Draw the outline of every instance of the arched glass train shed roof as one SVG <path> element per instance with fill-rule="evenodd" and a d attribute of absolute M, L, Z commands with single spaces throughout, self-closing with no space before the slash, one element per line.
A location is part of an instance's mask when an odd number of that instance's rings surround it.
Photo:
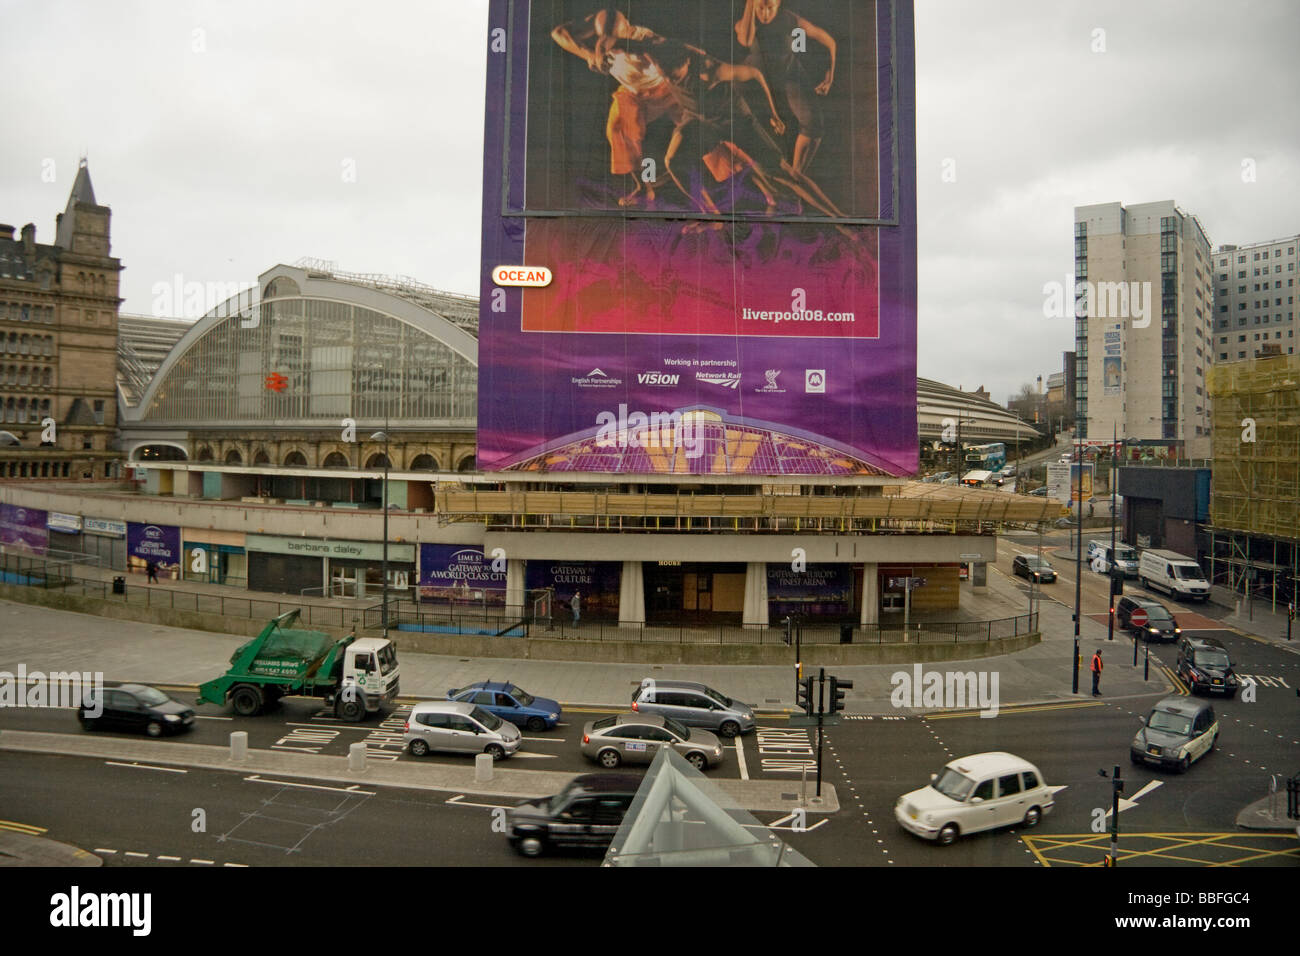
<path fill-rule="evenodd" d="M 342 419 L 401 421 L 404 428 L 474 428 L 477 408 L 477 306 L 474 298 L 447 294 L 404 280 L 326 271 L 323 264 L 307 263 L 310 267 L 278 265 L 261 276 L 258 287 L 227 300 L 193 325 L 173 347 L 134 407 L 124 409 L 125 424 L 179 427 L 337 427 Z"/>

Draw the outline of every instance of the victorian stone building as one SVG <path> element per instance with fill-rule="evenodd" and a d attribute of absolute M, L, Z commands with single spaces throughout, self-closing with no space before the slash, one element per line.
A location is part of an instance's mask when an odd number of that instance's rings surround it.
<path fill-rule="evenodd" d="M 13 225 L 0 225 L 0 478 L 84 479 L 108 477 L 120 455 L 115 451 L 118 294 L 121 262 L 110 254 L 110 208 L 97 203 L 85 160 L 79 166 L 64 213 L 57 215 L 54 244 L 37 243 L 35 224 L 25 224 L 16 238 Z"/>

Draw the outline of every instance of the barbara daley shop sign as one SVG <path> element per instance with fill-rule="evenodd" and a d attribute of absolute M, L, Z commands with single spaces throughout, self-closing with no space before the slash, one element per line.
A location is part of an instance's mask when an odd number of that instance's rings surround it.
<path fill-rule="evenodd" d="M 383 557 L 383 542 L 367 542 L 268 536 L 249 534 L 245 536 L 245 549 L 250 552 L 258 552 L 372 561 L 381 561 Z M 390 543 L 388 547 L 388 559 L 390 563 L 409 564 L 414 563 L 414 545 Z"/>
<path fill-rule="evenodd" d="M 162 571 L 179 567 L 181 548 L 180 527 L 127 522 L 127 548 L 128 558 L 135 559 L 132 565 L 137 567 L 153 563 Z"/>

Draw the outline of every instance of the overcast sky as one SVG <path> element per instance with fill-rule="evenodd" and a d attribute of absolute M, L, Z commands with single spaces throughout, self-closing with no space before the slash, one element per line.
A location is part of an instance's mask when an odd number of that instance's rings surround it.
<path fill-rule="evenodd" d="M 0 97 L 0 222 L 37 225 L 37 241 L 51 242 L 81 154 L 87 154 L 98 201 L 113 209 L 113 253 L 123 260 L 123 312 L 151 314 L 158 282 L 252 283 L 266 268 L 308 256 L 330 260 L 343 270 L 405 275 L 450 291 L 477 294 L 487 0 L 423 0 L 416 2 L 309 0 L 14 3 L 1 0 L 0 58 L 7 76 Z M 1001 402 L 1026 382 L 1061 369 L 1061 353 L 1073 347 L 1070 320 L 1043 318 L 1043 284 L 1071 276 L 1074 205 L 1171 199 L 1200 220 L 1215 247 L 1300 234 L 1300 70 L 1296 58 L 1300 5 L 1292 0 L 1158 0 L 1103 2 L 919 0 L 916 26 L 919 229 L 919 374 L 969 389 L 983 384 Z M 1254 181 L 1243 181 L 1245 160 L 1253 162 Z"/>

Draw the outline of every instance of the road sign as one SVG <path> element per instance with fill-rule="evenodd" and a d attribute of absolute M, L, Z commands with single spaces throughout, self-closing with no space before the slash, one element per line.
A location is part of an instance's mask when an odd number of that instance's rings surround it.
<path fill-rule="evenodd" d="M 1145 627 L 1148 623 L 1148 615 L 1145 609 L 1140 608 L 1136 608 L 1131 612 L 1130 619 L 1130 623 L 1136 627 Z"/>

